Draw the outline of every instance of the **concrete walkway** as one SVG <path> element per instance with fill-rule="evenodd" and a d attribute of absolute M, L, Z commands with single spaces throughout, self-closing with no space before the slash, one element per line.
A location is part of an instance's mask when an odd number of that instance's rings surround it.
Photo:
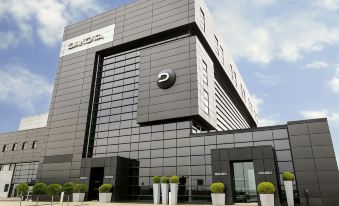
<path fill-rule="evenodd" d="M 97 201 L 90 201 L 86 202 L 81 203 L 83 204 L 76 202 L 69 202 L 71 203 L 64 202 L 62 206 L 133 206 L 131 205 L 142 206 L 154 206 L 153 204 L 139 203 L 100 203 Z M 20 201 L 14 200 L 7 201 L 3 200 L 0 200 L 0 206 L 20 206 Z M 36 202 L 30 202 L 22 201 L 21 206 L 36 206 Z M 210 206 L 213 204 L 200 204 L 196 205 L 190 204 L 186 204 L 177 206 Z M 49 206 L 52 204 L 49 202 L 39 202 L 38 206 Z M 256 203 L 252 203 L 250 204 L 237 204 L 235 205 L 242 206 L 257 206 L 257 204 Z M 52 205 L 55 206 L 61 206 L 59 203 L 60 202 L 56 202 Z M 158 205 L 161 206 L 163 205 Z"/>

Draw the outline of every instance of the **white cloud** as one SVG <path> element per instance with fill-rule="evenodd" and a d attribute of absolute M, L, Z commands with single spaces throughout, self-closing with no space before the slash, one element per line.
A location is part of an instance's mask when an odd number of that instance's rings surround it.
<path fill-rule="evenodd" d="M 0 102 L 6 104 L 12 104 L 25 111 L 31 113 L 44 112 L 48 109 L 50 101 L 53 88 L 53 84 L 46 79 L 42 76 L 35 74 L 24 68 L 20 66 L 12 65 L 4 66 L 7 68 L 0 70 Z"/>
<path fill-rule="evenodd" d="M 258 126 L 262 127 L 265 126 L 270 126 L 275 125 L 279 122 L 274 116 L 264 117 L 263 117 L 259 114 L 258 122 Z M 253 95 L 252 98 L 253 103 L 254 107 L 257 112 L 257 113 L 261 113 L 261 108 L 264 103 L 263 99 L 262 99 L 255 95 Z"/>
<path fill-rule="evenodd" d="M 278 84 L 280 80 L 280 76 L 278 75 L 271 75 L 263 74 L 259 72 L 255 72 L 255 75 L 258 80 L 259 83 L 265 84 L 273 86 Z"/>
<path fill-rule="evenodd" d="M 276 0 L 254 0 L 254 3 L 259 4 L 265 5 L 269 5 L 273 4 Z"/>
<path fill-rule="evenodd" d="M 0 20 L 4 20 L 13 25 L 13 24 L 17 26 L 18 30 L 15 36 L 17 40 L 22 40 L 31 41 L 36 33 L 38 36 L 45 45 L 52 46 L 59 42 L 62 37 L 63 29 L 70 22 L 89 15 L 96 13 L 101 9 L 97 1 L 93 0 L 28 0 L 24 1 L 20 0 L 2 0 L 0 3 Z"/>
<path fill-rule="evenodd" d="M 307 119 L 324 118 L 326 117 L 333 126 L 339 126 L 339 111 L 338 113 L 336 112 L 330 111 L 326 109 L 322 109 L 318 110 L 305 110 L 300 112 L 303 117 Z"/>
<path fill-rule="evenodd" d="M 339 66 L 337 66 L 336 71 L 336 75 L 328 82 L 329 86 L 332 91 L 332 92 L 337 93 L 339 93 Z"/>
<path fill-rule="evenodd" d="M 326 61 L 317 60 L 315 61 L 314 61 L 310 63 L 305 65 L 305 68 L 317 69 L 321 69 L 326 68 L 329 66 L 329 63 L 325 62 Z"/>
<path fill-rule="evenodd" d="M 264 103 L 263 100 L 255 95 L 252 95 L 252 101 L 254 109 L 258 112 L 261 110 L 261 107 L 263 104 Z"/>
<path fill-rule="evenodd" d="M 339 93 L 339 76 L 332 78 L 329 83 L 330 87 L 334 93 Z"/>
<path fill-rule="evenodd" d="M 287 61 L 295 61 L 301 59 L 305 53 L 321 51 L 327 45 L 331 45 L 339 43 L 339 25 L 329 25 L 320 18 L 326 15 L 317 8 L 311 9 L 306 9 L 312 7 L 312 4 L 306 4 L 302 9 L 287 9 L 290 4 L 277 1 L 273 2 L 275 7 L 284 8 L 284 12 L 276 12 L 272 11 L 269 15 L 263 4 L 255 4 L 255 1 L 228 1 L 206 0 L 218 25 L 224 25 L 219 27 L 225 39 L 226 45 L 236 58 L 244 58 L 253 62 L 268 63 L 275 59 L 281 59 Z"/>
<path fill-rule="evenodd" d="M 332 11 L 338 10 L 339 8 L 339 1 L 337 0 L 315 0 L 314 4 L 319 7 L 325 9 Z"/>
<path fill-rule="evenodd" d="M 259 118 L 258 122 L 258 126 L 262 127 L 265 126 L 271 126 L 276 125 L 280 122 L 278 120 L 273 117 L 269 117 L 267 118 Z"/>

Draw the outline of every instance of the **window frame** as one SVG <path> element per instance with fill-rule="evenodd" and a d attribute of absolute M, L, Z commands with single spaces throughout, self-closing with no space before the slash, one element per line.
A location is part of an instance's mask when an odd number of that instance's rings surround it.
<path fill-rule="evenodd" d="M 12 147 L 12 151 L 16 151 L 17 149 L 18 143 L 14 143 Z"/>
<path fill-rule="evenodd" d="M 38 146 L 38 141 L 33 141 L 32 145 L 32 149 L 36 149 Z"/>
<path fill-rule="evenodd" d="M 202 63 L 203 77 L 203 81 L 207 86 L 208 84 L 208 67 L 206 62 L 202 59 Z"/>
<path fill-rule="evenodd" d="M 203 101 L 204 105 L 204 112 L 207 114 L 209 114 L 209 95 L 208 93 L 204 88 L 203 93 L 203 97 L 204 103 Z"/>
<path fill-rule="evenodd" d="M 205 13 L 201 7 L 200 8 L 200 23 L 204 32 L 206 31 L 206 18 Z"/>
<path fill-rule="evenodd" d="M 28 142 L 23 142 L 21 150 L 22 149 L 23 150 L 27 149 Z"/>
<path fill-rule="evenodd" d="M 214 39 L 216 50 L 217 55 L 219 56 L 219 41 L 218 37 L 214 34 Z"/>
<path fill-rule="evenodd" d="M 2 152 L 6 152 L 7 148 L 7 144 L 4 144 L 2 150 Z"/>
<path fill-rule="evenodd" d="M 220 44 L 220 49 L 221 61 L 224 66 L 224 50 L 222 46 Z"/>

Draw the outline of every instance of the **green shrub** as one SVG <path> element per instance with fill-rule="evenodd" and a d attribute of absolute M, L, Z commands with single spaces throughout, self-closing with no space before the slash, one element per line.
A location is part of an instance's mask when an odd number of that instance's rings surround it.
<path fill-rule="evenodd" d="M 283 173 L 282 176 L 283 180 L 286 181 L 293 181 L 295 177 L 293 173 L 287 171 Z"/>
<path fill-rule="evenodd" d="M 258 184 L 257 189 L 259 194 L 274 194 L 276 189 L 275 190 L 275 186 L 270 182 L 260 182 L 262 183 Z"/>
<path fill-rule="evenodd" d="M 170 179 L 170 183 L 179 183 L 179 177 L 177 176 L 171 176 Z"/>
<path fill-rule="evenodd" d="M 48 194 L 52 197 L 51 200 L 51 205 L 53 205 L 54 197 L 54 195 L 60 195 L 63 189 L 61 184 L 51 184 L 47 186 L 46 190 L 47 194 Z"/>
<path fill-rule="evenodd" d="M 84 193 L 88 192 L 88 186 L 84 184 L 75 184 L 73 189 L 73 193 Z"/>
<path fill-rule="evenodd" d="M 27 194 L 27 192 L 29 188 L 28 184 L 24 183 L 19 183 L 21 184 L 17 185 L 16 189 L 17 193 L 18 196 L 22 196 L 26 194 Z"/>
<path fill-rule="evenodd" d="M 158 176 L 153 176 L 152 179 L 154 184 L 156 184 L 160 183 L 160 177 Z"/>
<path fill-rule="evenodd" d="M 33 187 L 32 191 L 33 193 L 33 194 L 37 195 L 41 195 L 45 194 L 46 190 L 46 184 L 44 183 L 36 183 Z"/>
<path fill-rule="evenodd" d="M 39 201 L 39 195 L 41 195 L 45 194 L 46 190 L 46 184 L 44 183 L 37 183 L 33 186 L 32 193 L 36 195 L 37 195 L 37 201 L 36 205 L 38 205 Z"/>
<path fill-rule="evenodd" d="M 67 182 L 65 183 L 64 183 L 63 187 L 63 191 L 65 194 L 66 195 L 71 195 L 73 193 L 74 187 L 75 186 L 73 182 Z"/>
<path fill-rule="evenodd" d="M 212 194 L 213 193 L 223 193 L 225 188 L 224 184 L 220 182 L 216 182 L 216 183 L 211 184 L 210 189 Z"/>
<path fill-rule="evenodd" d="M 62 191 L 62 189 L 63 189 L 61 184 L 51 184 L 47 186 L 46 190 L 47 194 L 52 196 L 56 195 L 60 195 Z"/>
<path fill-rule="evenodd" d="M 99 189 L 99 193 L 109 193 L 111 191 L 112 187 L 112 185 L 110 184 L 104 184 L 100 186 Z"/>
<path fill-rule="evenodd" d="M 168 181 L 166 176 L 162 176 L 161 181 L 161 183 L 167 183 L 167 181 Z"/>

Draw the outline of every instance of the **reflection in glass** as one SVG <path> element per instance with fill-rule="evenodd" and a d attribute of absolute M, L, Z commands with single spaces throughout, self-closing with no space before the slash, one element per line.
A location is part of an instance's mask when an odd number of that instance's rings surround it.
<path fill-rule="evenodd" d="M 257 201 L 257 197 L 256 186 L 254 170 L 253 162 L 234 162 L 233 165 L 234 196 L 234 201 L 238 203 L 258 202 Z"/>

